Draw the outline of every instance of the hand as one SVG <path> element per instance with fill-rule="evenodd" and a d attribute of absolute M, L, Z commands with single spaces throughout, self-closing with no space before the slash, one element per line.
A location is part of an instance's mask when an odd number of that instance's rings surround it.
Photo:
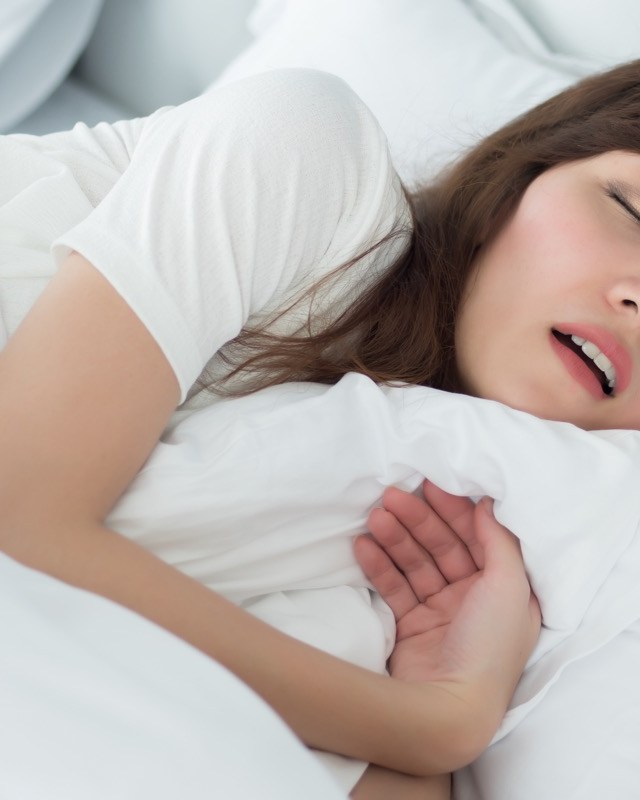
<path fill-rule="evenodd" d="M 392 676 L 411 682 L 453 682 L 476 695 L 484 695 L 499 711 L 498 722 L 506 707 L 539 633 L 541 612 L 527 580 L 517 539 L 494 519 L 491 501 L 485 498 L 476 506 L 468 499 L 450 495 L 425 481 L 424 500 L 394 488 L 385 491 L 383 508 L 373 510 L 368 520 L 371 536 L 359 536 L 355 544 L 356 557 L 367 577 L 393 611 L 397 625 L 396 645 L 389 662 Z"/>

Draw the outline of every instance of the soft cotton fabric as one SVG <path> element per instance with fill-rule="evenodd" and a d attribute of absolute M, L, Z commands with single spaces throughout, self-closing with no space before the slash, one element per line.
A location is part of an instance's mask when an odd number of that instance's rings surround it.
<path fill-rule="evenodd" d="M 3 0 L 0 9 L 0 133 L 9 131 L 40 106 L 63 81 L 86 46 L 103 4 L 103 0 Z"/>
<path fill-rule="evenodd" d="M 576 81 L 576 73 L 562 59 L 541 63 L 526 52 L 516 51 L 499 38 L 474 11 L 470 0 L 285 0 L 263 4 L 263 14 L 255 19 L 256 40 L 233 61 L 216 81 L 215 86 L 267 70 L 286 67 L 304 67 L 324 70 L 343 77 L 372 110 L 388 138 L 395 165 L 401 176 L 409 185 L 421 184 L 480 138 Z"/>
<path fill-rule="evenodd" d="M 55 270 L 48 251 L 53 240 L 56 265 L 74 248 L 94 264 L 133 308 L 163 349 L 179 379 L 183 400 L 206 364 L 242 327 L 267 321 L 331 271 L 395 228 L 408 225 L 406 203 L 380 128 L 370 112 L 340 78 L 307 70 L 285 70 L 254 77 L 176 108 L 162 109 L 148 118 L 94 127 L 76 126 L 73 131 L 41 137 L 15 135 L 0 140 L 3 183 L 0 192 L 0 347 L 15 329 Z M 335 314 L 383 268 L 403 244 L 399 238 L 328 285 L 314 308 L 318 319 Z M 292 331 L 307 319 L 308 301 L 278 322 L 278 330 Z"/>
<path fill-rule="evenodd" d="M 71 131 L 42 137 L 16 135 L 0 140 L 3 181 L 0 190 L 0 347 L 8 340 L 69 251 L 79 251 L 109 280 L 154 336 L 176 373 L 184 401 L 204 367 L 211 376 L 223 370 L 217 352 L 245 326 L 266 323 L 301 297 L 302 301 L 272 325 L 272 330 L 291 333 L 307 321 L 309 302 L 307 289 L 395 229 L 406 231 L 326 284 L 314 299 L 313 318 L 317 329 L 341 310 L 381 272 L 407 242 L 408 208 L 381 129 L 369 110 L 340 78 L 308 70 L 283 70 L 251 78 L 174 108 L 161 109 L 150 117 L 92 128 L 80 124 Z M 378 643 L 373 661 L 377 669 L 384 661 L 386 643 L 368 617 L 369 592 L 362 588 L 355 596 L 357 609 L 366 595 L 361 625 Z M 338 600 L 331 631 L 327 630 L 326 649 L 334 648 L 338 629 L 342 645 L 350 639 L 350 625 L 340 617 Z M 211 394 L 192 395 L 174 417 L 174 423 L 195 406 L 214 402 Z M 352 603 L 354 591 L 345 586 L 334 593 Z M 346 781 L 349 788 L 363 769 L 359 765 Z M 300 603 L 310 602 L 309 617 L 315 616 L 313 600 L 306 596 Z M 301 622 L 297 632 L 304 639 L 306 626 Z"/>
<path fill-rule="evenodd" d="M 231 673 L 185 642 L 122 606 L 29 569 L 0 553 L 0 705 L 3 714 L 0 729 L 0 796 L 5 800 L 126 800 L 187 798 L 191 800 L 260 798 L 266 800 L 346 800 L 344 795 L 272 709 Z"/>
<path fill-rule="evenodd" d="M 543 610 L 545 627 L 494 742 L 499 743 L 528 719 L 566 672 L 583 669 L 589 675 L 588 657 L 640 622 L 640 494 L 640 433 L 629 431 L 586 432 L 566 423 L 544 421 L 494 402 L 420 387 L 381 387 L 354 373 L 330 388 L 313 384 L 287 384 L 221 403 L 191 415 L 163 439 L 109 518 L 109 524 L 178 568 L 238 603 L 279 629 L 353 662 L 382 672 L 393 641 L 393 619 L 373 593 L 352 556 L 353 536 L 366 529 L 366 517 L 388 484 L 416 490 L 424 475 L 450 493 L 494 497 L 496 518 L 519 536 L 528 573 Z M 334 772 L 346 783 L 358 765 L 345 763 Z M 621 673 L 635 665 L 623 662 L 611 663 L 611 682 Z M 555 702 L 556 714 L 571 716 L 573 706 Z M 562 744 L 571 752 L 582 745 L 579 739 Z"/>
<path fill-rule="evenodd" d="M 257 76 L 170 110 L 161 110 L 139 126 L 129 165 L 93 213 L 56 240 L 53 252 L 58 263 L 73 249 L 81 253 L 104 274 L 147 326 L 176 372 L 184 397 L 208 361 L 246 325 L 263 324 L 300 297 L 326 275 L 408 221 L 408 209 L 381 130 L 371 113 L 341 79 L 307 70 L 289 70 Z M 383 252 L 362 260 L 317 295 L 313 313 L 318 327 L 345 307 L 380 271 L 400 244 L 396 240 Z M 273 329 L 291 333 L 307 321 L 308 299 L 282 318 Z"/>
<path fill-rule="evenodd" d="M 640 746 L 640 682 L 637 675 L 640 662 L 640 623 L 636 622 L 586 657 L 570 662 L 549 689 L 545 697 L 510 734 L 484 752 L 474 764 L 455 775 L 453 797 L 457 800 L 577 800 L 598 800 L 602 798 L 637 800 L 639 780 L 638 754 Z"/>

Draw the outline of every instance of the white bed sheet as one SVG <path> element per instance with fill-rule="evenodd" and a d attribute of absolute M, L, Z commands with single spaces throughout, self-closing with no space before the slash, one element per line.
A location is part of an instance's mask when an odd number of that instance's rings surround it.
<path fill-rule="evenodd" d="M 640 625 L 636 623 L 587 657 L 570 664 L 549 691 L 546 697 L 510 735 L 491 747 L 470 767 L 455 774 L 453 800 L 600 800 L 612 798 L 619 800 L 637 800 L 640 789 L 640 679 Z"/>

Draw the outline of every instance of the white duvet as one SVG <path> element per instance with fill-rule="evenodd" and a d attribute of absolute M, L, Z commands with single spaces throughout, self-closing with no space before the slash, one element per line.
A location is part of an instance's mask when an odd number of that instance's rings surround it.
<path fill-rule="evenodd" d="M 348 375 L 332 388 L 308 384 L 289 384 L 211 406 L 183 420 L 160 444 L 111 515 L 109 524 L 176 566 L 281 629 L 347 659 L 381 671 L 393 640 L 393 621 L 388 611 L 370 590 L 352 556 L 352 536 L 364 529 L 367 515 L 390 483 L 414 491 L 424 475 L 453 494 L 495 497 L 496 517 L 520 537 L 525 561 L 545 618 L 540 640 L 493 745 L 473 769 L 459 776 L 457 792 L 464 798 L 536 797 L 514 792 L 513 781 L 501 790 L 491 776 L 500 776 L 503 741 L 517 741 L 518 731 L 568 669 L 632 631 L 640 616 L 640 492 L 640 433 L 625 431 L 585 432 L 568 424 L 548 422 L 491 402 L 419 387 L 381 388 L 362 376 Z M 609 691 L 624 685 L 624 669 L 638 673 L 636 661 L 612 661 Z M 543 764 L 539 785 L 527 784 L 548 797 L 567 797 L 549 787 Z M 358 766 L 335 766 L 345 786 L 357 775 Z M 557 743 L 568 752 L 580 746 L 581 725 L 570 740 Z M 554 707 L 561 718 L 574 716 L 572 706 L 562 707 L 562 694 Z M 488 759 L 492 768 L 481 772 Z"/>
<path fill-rule="evenodd" d="M 5 800 L 210 800 L 217 797 L 226 800 L 342 800 L 345 795 L 272 710 L 233 675 L 192 647 L 127 609 L 27 568 L 0 553 L 0 709 L 0 797 Z"/>

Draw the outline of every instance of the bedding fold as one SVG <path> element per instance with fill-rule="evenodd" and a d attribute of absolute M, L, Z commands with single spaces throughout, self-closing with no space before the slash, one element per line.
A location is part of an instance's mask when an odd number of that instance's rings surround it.
<path fill-rule="evenodd" d="M 109 524 L 177 567 L 281 629 L 343 657 L 382 672 L 393 641 L 393 625 L 352 557 L 352 537 L 365 530 L 367 516 L 389 484 L 416 491 L 424 476 L 453 494 L 494 497 L 496 517 L 520 538 L 526 566 L 543 611 L 545 627 L 496 741 L 519 723 L 539 701 L 566 665 L 602 646 L 640 616 L 640 582 L 633 579 L 640 562 L 640 498 L 636 490 L 640 467 L 640 433 L 628 431 L 585 432 L 567 423 L 545 421 L 493 402 L 421 387 L 379 387 L 365 377 L 351 374 L 330 388 L 313 384 L 288 384 L 203 409 L 186 418 L 164 438 L 110 516 Z M 303 624 L 271 599 L 277 593 L 308 599 Z M 350 636 L 326 634 L 337 617 L 351 628 Z"/>

